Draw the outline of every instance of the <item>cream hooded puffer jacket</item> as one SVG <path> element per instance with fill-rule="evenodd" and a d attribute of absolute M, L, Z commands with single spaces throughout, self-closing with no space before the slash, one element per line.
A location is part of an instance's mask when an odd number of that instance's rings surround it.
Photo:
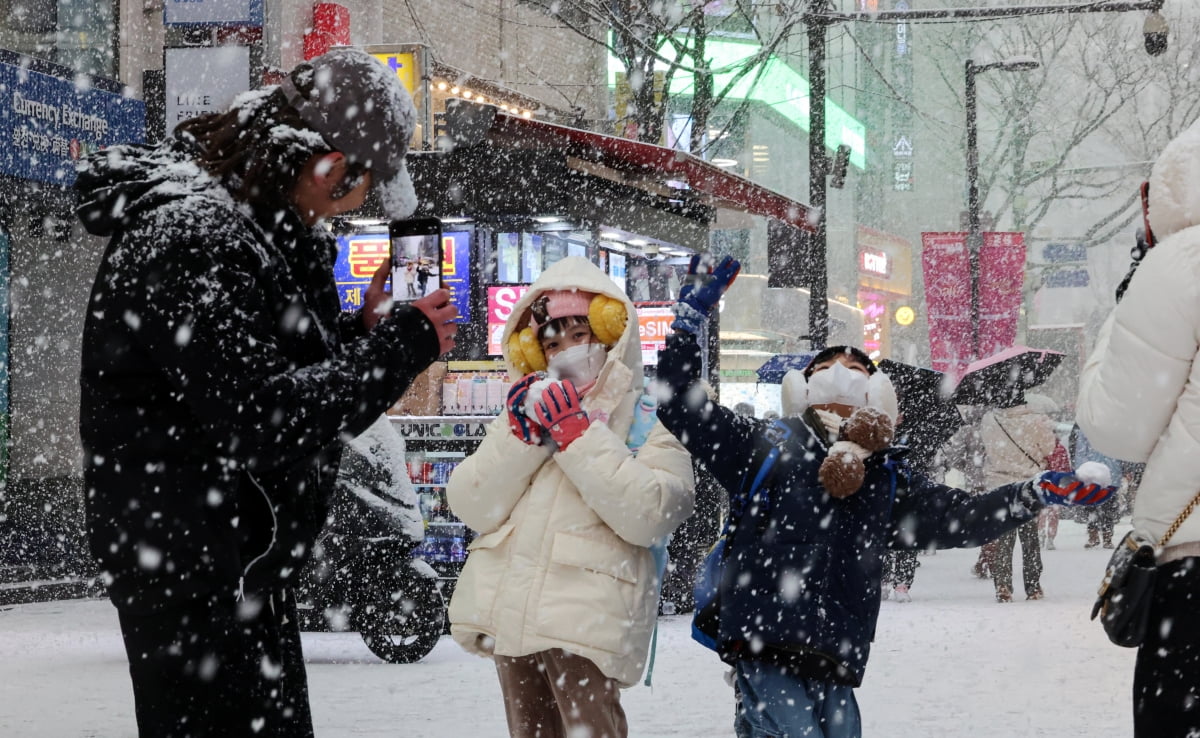
<path fill-rule="evenodd" d="M 1094 350 L 1082 373 L 1076 420 L 1095 449 L 1116 459 L 1147 463 L 1133 508 L 1133 527 L 1157 541 L 1200 489 L 1200 332 L 1200 123 L 1195 124 L 1167 145 L 1154 166 L 1150 182 L 1150 224 L 1157 242 L 1136 272 L 1122 300 L 1101 329 Z M 1200 513 L 1193 513 L 1170 541 L 1170 545 L 1200 541 Z"/>
<path fill-rule="evenodd" d="M 527 323 L 530 304 L 542 291 L 572 289 L 605 294 L 623 301 L 629 314 L 625 333 L 610 350 L 596 384 L 582 400 L 592 425 L 564 451 L 555 452 L 547 445 L 527 445 L 513 435 L 503 415 L 491 424 L 478 450 L 457 467 L 447 486 L 451 511 L 480 535 L 473 542 L 449 608 L 452 635 L 466 650 L 482 655 L 524 656 L 556 647 L 590 659 L 607 676 L 631 687 L 642 675 L 657 611 L 655 568 L 648 546 L 673 531 L 692 512 L 694 478 L 689 454 L 658 422 L 635 458 L 625 444 L 643 386 L 638 321 L 632 303 L 609 277 L 582 257 L 569 257 L 548 268 L 515 306 L 502 337 L 506 359 L 509 335 Z M 509 360 L 509 371 L 514 381 L 520 378 Z"/>

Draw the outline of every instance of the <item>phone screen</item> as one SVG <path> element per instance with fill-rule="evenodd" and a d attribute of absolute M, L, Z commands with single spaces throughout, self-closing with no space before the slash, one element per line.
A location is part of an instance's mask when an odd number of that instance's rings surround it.
<path fill-rule="evenodd" d="M 392 272 L 392 296 L 395 301 L 408 302 L 425 296 L 439 288 L 442 276 L 441 225 L 436 218 L 422 218 L 405 221 L 393 221 L 389 226 Z"/>

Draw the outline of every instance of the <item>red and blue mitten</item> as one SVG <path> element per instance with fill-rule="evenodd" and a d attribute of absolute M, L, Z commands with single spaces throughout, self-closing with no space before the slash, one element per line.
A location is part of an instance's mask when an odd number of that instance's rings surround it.
<path fill-rule="evenodd" d="M 524 408 L 525 401 L 531 385 L 541 379 L 537 372 L 528 374 L 513 384 L 508 393 L 506 402 L 508 422 L 513 435 L 525 443 L 531 445 L 538 445 L 541 441 L 542 427 L 526 415 Z"/>
<path fill-rule="evenodd" d="M 552 384 L 544 391 L 541 402 L 534 407 L 538 420 L 548 431 L 560 450 L 564 450 L 575 440 L 585 432 L 590 425 L 590 421 L 582 406 L 580 398 L 574 384 L 568 380 Z"/>
<path fill-rule="evenodd" d="M 1045 471 L 1034 479 L 1034 491 L 1044 504 L 1051 505 L 1091 506 L 1101 504 L 1117 491 L 1117 487 L 1103 485 L 1081 479 L 1076 472 Z"/>

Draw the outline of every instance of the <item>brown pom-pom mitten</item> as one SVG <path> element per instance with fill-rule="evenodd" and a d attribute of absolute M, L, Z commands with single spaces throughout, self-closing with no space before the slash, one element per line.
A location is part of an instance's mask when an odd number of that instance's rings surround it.
<path fill-rule="evenodd" d="M 844 498 L 853 494 L 861 488 L 865 478 L 865 466 L 864 461 L 871 453 L 859 444 L 848 441 L 839 441 L 831 447 L 819 470 L 818 477 L 821 484 L 833 497 Z"/>
<path fill-rule="evenodd" d="M 894 425 L 889 415 L 882 410 L 872 407 L 860 407 L 853 412 L 845 422 L 842 428 L 841 438 L 855 443 L 872 453 L 886 448 L 892 443 L 894 436 Z"/>

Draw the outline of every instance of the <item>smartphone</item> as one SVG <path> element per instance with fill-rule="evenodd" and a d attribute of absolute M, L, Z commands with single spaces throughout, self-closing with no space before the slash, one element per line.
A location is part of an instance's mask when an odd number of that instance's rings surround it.
<path fill-rule="evenodd" d="M 408 302 L 422 297 L 440 288 L 442 278 L 442 225 L 440 219 L 428 217 L 393 221 L 389 223 L 389 234 L 393 299 L 399 302 Z"/>

